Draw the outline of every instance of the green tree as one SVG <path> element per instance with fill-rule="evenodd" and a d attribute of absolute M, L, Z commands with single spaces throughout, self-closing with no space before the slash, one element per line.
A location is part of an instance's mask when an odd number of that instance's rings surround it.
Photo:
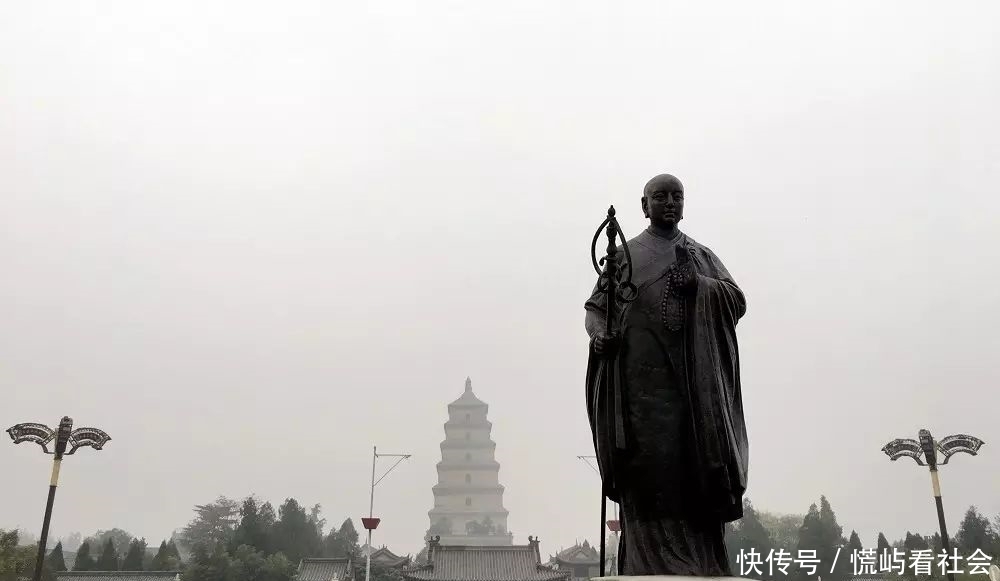
<path fill-rule="evenodd" d="M 148 571 L 177 571 L 182 569 L 182 564 L 176 546 L 164 540 L 161 543 L 155 555 L 149 565 Z"/>
<path fill-rule="evenodd" d="M 892 555 L 892 547 L 885 536 L 883 532 L 879 532 L 877 539 L 876 554 L 876 559 L 891 558 L 889 557 L 882 557 L 882 555 Z"/>
<path fill-rule="evenodd" d="M 145 539 L 133 539 L 123 560 L 121 567 L 123 571 L 143 571 L 143 563 L 147 545 Z"/>
<path fill-rule="evenodd" d="M 323 535 L 323 530 L 325 526 L 326 520 L 321 517 L 321 505 L 317 502 L 310 510 L 308 520 L 314 527 L 316 530 L 316 535 L 318 539 L 322 539 Z"/>
<path fill-rule="evenodd" d="M 911 564 L 915 556 L 914 552 L 928 550 L 932 549 L 926 538 L 919 534 L 911 533 L 910 531 L 906 531 L 902 544 L 902 548 L 905 554 L 907 565 L 904 576 L 909 579 L 919 579 L 924 581 L 925 576 L 915 576 Z M 936 569 L 932 566 L 932 576 Z"/>
<path fill-rule="evenodd" d="M 290 581 L 296 573 L 297 564 L 292 562 L 280 552 L 269 556 L 262 567 L 259 576 L 256 581 Z"/>
<path fill-rule="evenodd" d="M 188 550 L 202 544 L 212 550 L 217 543 L 227 547 L 239 522 L 240 512 L 240 503 L 221 495 L 214 502 L 204 505 L 197 505 L 194 509 L 196 516 L 183 530 L 180 536 L 181 542 Z"/>
<path fill-rule="evenodd" d="M 251 496 L 244 500 L 240 512 L 240 521 L 234 532 L 233 539 L 230 545 L 233 550 L 242 545 L 247 545 L 267 554 L 272 553 L 272 546 L 271 537 L 274 524 L 274 514 L 270 504 L 260 505 L 255 497 Z"/>
<path fill-rule="evenodd" d="M 55 572 L 62 572 L 67 570 L 63 552 L 63 546 L 61 542 L 58 542 L 55 547 L 46 558 L 46 563 L 51 570 Z"/>
<path fill-rule="evenodd" d="M 74 571 L 91 571 L 96 570 L 96 562 L 91 553 L 91 546 L 89 541 L 84 541 L 78 549 L 75 558 L 73 568 Z"/>
<path fill-rule="evenodd" d="M 290 560 L 297 563 L 302 558 L 316 556 L 322 552 L 322 540 L 316 528 L 316 524 L 311 521 L 302 506 L 294 498 L 288 498 L 279 510 L 279 520 L 274 526 L 274 549 L 283 553 Z"/>
<path fill-rule="evenodd" d="M 733 523 L 728 523 L 726 542 L 732 570 L 744 577 L 756 579 L 768 579 L 772 577 L 767 564 L 768 555 L 776 548 L 770 532 L 760 520 L 757 512 L 749 499 L 744 499 L 743 518 Z"/>
<path fill-rule="evenodd" d="M 353 558 L 355 562 L 359 562 L 360 548 L 358 544 L 359 536 L 351 519 L 346 519 L 337 530 L 331 530 L 324 541 L 323 554 L 329 557 L 348 557 Z"/>
<path fill-rule="evenodd" d="M 798 533 L 805 515 L 797 514 L 777 514 L 758 510 L 757 515 L 759 520 L 769 532 L 776 549 L 782 549 L 793 556 L 798 542 Z"/>
<path fill-rule="evenodd" d="M 816 574 L 834 581 L 839 581 L 851 575 L 851 566 L 848 557 L 844 556 L 843 546 L 846 542 L 842 535 L 842 528 L 837 521 L 835 513 L 825 496 L 821 496 L 819 508 L 816 504 L 811 505 L 805 517 L 799 531 L 799 540 L 796 548 L 795 557 L 802 551 L 815 551 L 816 558 L 820 560 Z M 808 577 L 806 569 L 802 568 L 798 570 L 800 577 Z M 835 562 L 836 567 L 833 573 L 828 573 Z M 837 557 L 838 550 L 842 553 Z"/>
<path fill-rule="evenodd" d="M 122 529 L 118 528 L 114 528 L 109 530 L 100 530 L 87 539 L 90 543 L 91 547 L 104 547 L 109 539 L 113 542 L 115 552 L 120 555 L 126 551 L 133 539 L 133 535 Z"/>
<path fill-rule="evenodd" d="M 828 577 L 834 581 L 838 581 L 852 576 L 852 569 L 849 556 L 849 551 L 844 551 L 847 541 L 844 537 L 842 527 L 838 522 L 831 505 L 825 496 L 821 496 L 820 509 L 820 519 L 823 545 L 817 548 L 822 562 L 828 569 L 836 563 L 834 572 Z"/>
<path fill-rule="evenodd" d="M 30 578 L 34 575 L 38 545 L 22 546 L 18 530 L 7 531 L 0 529 L 0 581 L 20 581 L 25 578 Z M 54 574 L 44 562 L 41 577 L 43 581 L 54 581 Z"/>
<path fill-rule="evenodd" d="M 879 532 L 877 540 L 877 554 L 890 553 L 892 548 L 890 544 L 885 536 L 883 532 Z"/>
<path fill-rule="evenodd" d="M 150 565 L 150 571 L 165 571 L 172 570 L 167 566 L 168 552 L 167 542 L 163 539 Z"/>
<path fill-rule="evenodd" d="M 233 571 L 233 576 L 242 581 L 259 581 L 260 572 L 263 567 L 266 560 L 264 554 L 253 547 L 245 544 L 240 546 L 230 553 L 231 559 L 231 564 Z"/>
<path fill-rule="evenodd" d="M 168 556 L 176 560 L 179 566 L 183 561 L 182 557 L 180 553 L 177 545 L 174 539 L 172 537 L 168 542 L 167 546 L 168 548 Z"/>
<path fill-rule="evenodd" d="M 265 557 L 263 553 L 248 545 L 241 545 L 231 555 L 231 573 L 234 578 L 243 581 L 289 581 L 295 572 L 295 565 L 285 557 L 281 552 Z"/>
<path fill-rule="evenodd" d="M 985 516 L 979 513 L 975 506 L 970 506 L 958 528 L 955 538 L 956 544 L 960 554 L 967 557 L 979 550 L 987 554 L 994 548 L 995 538 L 995 533 L 989 519 Z"/>
<path fill-rule="evenodd" d="M 118 571 L 120 567 L 119 557 L 112 538 L 108 538 L 105 544 L 101 555 L 97 562 L 96 570 L 103 571 Z"/>
<path fill-rule="evenodd" d="M 225 550 L 223 543 L 213 542 L 214 546 L 210 551 L 206 543 L 198 543 L 193 549 L 190 563 L 184 571 L 183 576 L 184 581 L 237 581 L 238 570 L 234 568 L 232 560 Z"/>
<path fill-rule="evenodd" d="M 864 549 L 863 545 L 857 532 L 852 529 L 846 548 L 848 552 L 848 555 L 859 553 Z"/>

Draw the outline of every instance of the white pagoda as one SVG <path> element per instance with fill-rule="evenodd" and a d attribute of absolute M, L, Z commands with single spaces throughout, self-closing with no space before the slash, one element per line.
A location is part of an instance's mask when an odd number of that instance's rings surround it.
<path fill-rule="evenodd" d="M 495 444 L 491 439 L 492 424 L 487 419 L 488 405 L 476 397 L 472 390 L 471 379 L 467 378 L 464 393 L 448 406 L 449 417 L 445 425 L 445 437 L 440 446 L 443 459 L 437 464 L 438 484 L 433 487 L 434 507 L 429 512 L 430 526 L 426 539 L 440 536 L 440 546 L 509 546 L 513 544 L 513 535 L 507 531 L 508 512 L 503 505 L 504 488 L 499 482 L 499 465 L 495 458 Z"/>

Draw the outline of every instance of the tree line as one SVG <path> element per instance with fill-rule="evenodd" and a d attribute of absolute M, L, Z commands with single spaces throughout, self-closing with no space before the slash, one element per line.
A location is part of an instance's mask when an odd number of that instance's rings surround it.
<path fill-rule="evenodd" d="M 319 503 L 306 510 L 295 498 L 288 498 L 278 508 L 252 495 L 240 501 L 221 496 L 211 503 L 194 506 L 195 517 L 177 534 L 163 540 L 155 553 L 147 549 L 146 539 L 137 539 L 120 529 L 101 531 L 81 542 L 73 558 L 72 571 L 181 571 L 183 581 L 291 581 L 301 559 L 315 557 L 351 557 L 357 572 L 363 577 L 365 565 L 356 528 L 350 518 L 327 531 Z M 18 531 L 0 531 L 0 581 L 15 581 L 33 574 L 36 547 L 19 544 Z M 43 572 L 44 581 L 54 581 L 54 573 L 69 569 L 61 540 L 46 556 Z M 398 581 L 398 574 L 372 563 L 372 581 Z"/>
<path fill-rule="evenodd" d="M 852 562 L 851 555 L 858 555 L 864 550 L 874 550 L 875 555 L 892 554 L 894 549 L 901 551 L 907 565 L 906 572 L 877 575 L 883 577 L 920 578 L 924 581 L 944 580 L 938 565 L 943 546 L 939 532 L 928 535 L 907 531 L 903 538 L 890 542 L 881 531 L 876 538 L 863 543 L 856 530 L 846 534 L 828 500 L 822 495 L 818 504 L 812 504 L 805 515 L 776 515 L 755 509 L 749 500 L 744 501 L 744 516 L 741 520 L 727 524 L 726 544 L 734 574 L 767 581 L 783 578 L 800 579 L 819 576 L 825 581 L 842 581 L 855 576 L 856 564 Z M 1000 555 L 1000 513 L 990 520 L 971 505 L 956 531 L 949 540 L 952 551 L 956 551 L 964 559 L 986 555 L 996 564 Z M 783 572 L 774 568 L 775 560 L 766 561 L 768 554 L 776 555 L 782 550 L 794 559 L 803 551 L 814 551 L 820 562 L 816 575 L 807 575 L 795 562 Z M 934 555 L 930 575 L 914 575 L 910 566 L 917 552 L 928 550 Z M 955 578 L 971 581 L 984 581 L 987 577 L 966 571 Z M 755 560 L 764 562 L 754 570 L 747 572 L 751 549 L 760 556 Z M 958 569 L 964 569 L 964 562 L 958 562 Z"/>
<path fill-rule="evenodd" d="M 364 561 L 353 521 L 349 518 L 327 531 L 319 503 L 307 509 L 292 497 L 276 508 L 252 495 L 239 502 L 222 496 L 210 503 L 194 506 L 195 516 L 182 530 L 161 542 L 155 552 L 148 547 L 145 539 L 138 539 L 121 529 L 102 530 L 85 539 L 67 537 L 68 545 L 76 554 L 68 559 L 61 539 L 46 557 L 43 570 L 43 581 L 54 581 L 54 572 L 67 570 L 71 559 L 73 571 L 180 571 L 184 581 L 291 581 L 300 559 L 314 557 L 352 557 L 358 579 L 363 577 Z M 785 572 L 776 570 L 763 560 L 769 553 L 782 551 L 793 557 L 811 549 L 820 561 L 817 574 L 827 581 L 843 581 L 853 576 L 854 567 L 848 556 L 866 549 L 881 551 L 901 550 L 908 560 L 918 551 L 931 550 L 936 557 L 943 550 L 939 533 L 928 535 L 907 531 L 904 537 L 890 543 L 882 532 L 865 544 L 855 530 L 846 534 L 828 500 L 823 496 L 803 515 L 780 515 L 758 510 L 746 499 L 743 519 L 726 525 L 726 543 L 734 574 L 764 581 L 773 581 L 783 577 L 798 581 L 808 576 L 794 564 Z M 1000 514 L 991 520 L 970 506 L 950 543 L 965 558 L 979 551 L 997 562 L 1000 555 Z M 37 548 L 21 542 L 18 531 L 0 531 L 0 581 L 18 581 L 33 574 Z M 372 581 L 399 581 L 399 573 L 372 564 Z M 758 556 L 759 570 L 747 571 L 746 556 L 752 549 Z M 929 575 L 920 575 L 923 581 L 944 581 L 936 565 Z M 985 576 L 966 574 L 963 581 L 985 581 Z M 613 556 L 613 538 L 608 553 Z"/>

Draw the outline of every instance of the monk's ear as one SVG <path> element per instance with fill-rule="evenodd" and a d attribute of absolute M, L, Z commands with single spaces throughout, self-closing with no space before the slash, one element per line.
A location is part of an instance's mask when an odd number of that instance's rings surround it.
<path fill-rule="evenodd" d="M 644 194 L 641 199 L 641 205 L 645 218 L 649 218 L 648 202 L 646 197 Z"/>

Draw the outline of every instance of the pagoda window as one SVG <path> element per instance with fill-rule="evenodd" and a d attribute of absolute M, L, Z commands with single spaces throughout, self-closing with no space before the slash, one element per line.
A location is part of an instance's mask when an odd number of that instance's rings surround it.
<path fill-rule="evenodd" d="M 470 414 L 466 413 L 468 414 L 465 414 L 465 419 L 466 423 L 472 422 L 471 421 L 470 417 L 471 418 Z"/>
<path fill-rule="evenodd" d="M 465 477 L 465 481 L 467 484 L 471 483 L 471 476 L 470 474 L 466 474 Z"/>
<path fill-rule="evenodd" d="M 465 505 L 467 506 L 471 506 L 472 502 L 472 501 L 471 497 L 466 497 L 465 501 Z"/>

